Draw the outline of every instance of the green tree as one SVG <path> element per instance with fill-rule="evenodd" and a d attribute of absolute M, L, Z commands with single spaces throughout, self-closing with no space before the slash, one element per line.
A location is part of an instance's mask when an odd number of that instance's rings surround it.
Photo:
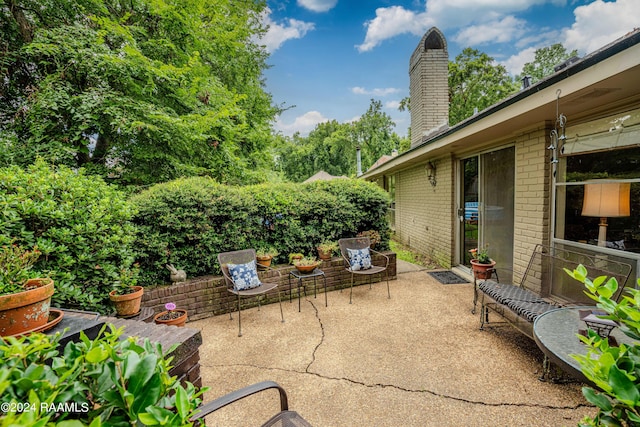
<path fill-rule="evenodd" d="M 181 175 L 210 175 L 224 182 L 250 182 L 260 180 L 261 171 L 271 167 L 271 156 L 266 149 L 272 142 L 270 124 L 277 110 L 271 106 L 271 97 L 263 89 L 262 72 L 266 67 L 266 51 L 255 42 L 265 32 L 258 17 L 266 6 L 264 1 L 240 2 L 229 0 L 68 0 L 63 2 L 38 0 L 5 0 L 0 6 L 0 160 L 25 165 L 40 155 L 51 162 L 85 169 L 125 184 L 143 184 L 162 181 Z"/>
<path fill-rule="evenodd" d="M 297 182 L 303 181 L 317 172 L 323 170 L 333 175 L 355 175 L 355 146 L 353 142 L 349 124 L 340 124 L 335 120 L 320 123 L 311 131 L 307 137 L 303 137 L 296 133 L 290 138 L 281 136 L 277 146 L 277 166 L 289 180 Z"/>
<path fill-rule="evenodd" d="M 449 62 L 449 98 L 450 102 L 449 117 L 450 125 L 453 125 L 473 115 L 475 110 L 482 110 L 500 101 L 515 92 L 519 90 L 519 85 L 508 73 L 504 66 L 496 64 L 492 57 L 475 49 L 465 48 L 454 60 Z"/>
<path fill-rule="evenodd" d="M 335 120 L 321 123 L 305 137 L 296 134 L 290 138 L 280 136 L 276 149 L 277 167 L 284 174 L 287 179 L 298 182 L 303 181 L 317 172 L 323 170 L 333 175 L 343 175 L 355 177 L 356 173 L 356 148 L 360 145 L 363 171 L 367 169 L 384 154 L 390 154 L 395 149 L 403 152 L 410 147 L 410 139 L 401 137 L 392 131 L 395 124 L 387 114 L 383 112 L 381 102 L 372 99 L 368 111 L 358 120 L 352 123 L 339 123 Z"/>
<path fill-rule="evenodd" d="M 395 125 L 390 116 L 382 111 L 382 102 L 372 98 L 368 109 L 360 119 L 352 124 L 352 129 L 353 139 L 358 147 L 360 145 L 362 152 L 362 165 L 363 171 L 367 169 L 377 160 L 383 155 L 390 154 L 395 149 L 399 149 L 399 139 L 393 137 L 393 128 Z"/>
<path fill-rule="evenodd" d="M 524 64 L 521 76 L 531 76 L 531 82 L 534 83 L 555 72 L 554 67 L 559 64 L 572 57 L 577 56 L 577 50 L 567 52 L 565 47 L 561 43 L 557 43 L 550 46 L 538 49 L 535 52 L 535 56 L 533 61 Z"/>

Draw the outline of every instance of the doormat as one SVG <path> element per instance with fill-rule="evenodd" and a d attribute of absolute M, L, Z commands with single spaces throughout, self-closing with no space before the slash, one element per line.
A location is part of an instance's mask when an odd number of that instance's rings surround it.
<path fill-rule="evenodd" d="M 462 278 L 452 271 L 447 270 L 445 271 L 440 271 L 428 272 L 428 274 L 443 284 L 458 284 L 469 283 L 467 279 Z"/>

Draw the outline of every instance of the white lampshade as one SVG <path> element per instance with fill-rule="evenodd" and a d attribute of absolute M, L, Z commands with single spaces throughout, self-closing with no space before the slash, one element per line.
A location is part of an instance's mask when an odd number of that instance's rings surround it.
<path fill-rule="evenodd" d="M 630 183 L 625 183 L 605 182 L 601 183 L 595 182 L 591 182 L 584 185 L 584 196 L 582 212 L 582 216 L 588 216 L 605 218 L 608 217 L 621 217 L 630 216 Z"/>

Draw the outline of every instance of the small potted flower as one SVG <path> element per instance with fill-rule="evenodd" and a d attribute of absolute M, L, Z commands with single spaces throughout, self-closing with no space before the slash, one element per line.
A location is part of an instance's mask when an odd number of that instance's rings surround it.
<path fill-rule="evenodd" d="M 297 261 L 303 258 L 304 258 L 304 254 L 300 253 L 291 253 L 288 255 L 289 263 L 292 265 L 294 265 L 295 261 Z"/>
<path fill-rule="evenodd" d="M 144 291 L 144 287 L 136 285 L 139 272 L 136 264 L 133 269 L 126 268 L 121 270 L 120 275 L 118 280 L 114 281 L 113 286 L 113 290 L 109 293 L 109 297 L 116 310 L 117 317 L 135 317 L 140 311 L 140 307 L 142 298 Z"/>
<path fill-rule="evenodd" d="M 333 241 L 325 241 L 318 245 L 317 247 L 319 258 L 324 261 L 330 261 L 332 257 L 334 251 L 338 250 L 338 244 Z"/>
<path fill-rule="evenodd" d="M 473 249 L 469 251 L 474 258 L 470 260 L 474 274 L 477 279 L 490 279 L 495 266 L 496 262 L 490 258 L 487 248 L 489 246 L 487 245 L 483 248 L 479 248 Z"/>
<path fill-rule="evenodd" d="M 32 268 L 40 256 L 40 252 L 36 246 L 31 250 L 26 250 L 15 244 L 0 246 L 0 336 L 18 335 L 45 326 L 49 321 L 50 301 L 54 291 L 54 281 L 49 278 L 44 278 Z"/>
<path fill-rule="evenodd" d="M 273 246 L 268 248 L 264 248 L 256 250 L 256 257 L 258 266 L 266 267 L 270 267 L 273 258 L 279 255 L 279 253 Z"/>
<path fill-rule="evenodd" d="M 165 304 L 165 311 L 159 313 L 154 316 L 154 322 L 157 324 L 172 325 L 180 327 L 184 326 L 187 319 L 187 311 L 183 309 L 177 309 L 175 303 L 171 302 Z"/>

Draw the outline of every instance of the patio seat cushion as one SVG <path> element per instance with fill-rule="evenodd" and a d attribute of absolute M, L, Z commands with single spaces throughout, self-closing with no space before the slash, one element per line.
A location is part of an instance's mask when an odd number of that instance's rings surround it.
<path fill-rule="evenodd" d="M 537 317 L 546 312 L 560 307 L 552 303 L 545 301 L 528 302 L 524 301 L 509 301 L 506 305 L 513 311 L 523 318 L 532 323 L 536 320 Z"/>
<path fill-rule="evenodd" d="M 515 313 L 529 322 L 533 323 L 538 316 L 550 310 L 557 308 L 558 306 L 548 301 L 536 294 L 526 289 L 516 285 L 510 284 L 499 283 L 487 280 L 478 284 L 478 288 L 487 295 L 497 302 L 508 307 Z"/>
<path fill-rule="evenodd" d="M 372 262 L 369 250 L 369 248 L 356 249 L 352 249 L 348 248 L 347 250 L 349 255 L 350 265 L 352 271 L 368 270 L 368 269 L 372 268 Z"/>
<path fill-rule="evenodd" d="M 227 264 L 231 278 L 232 278 L 235 290 L 239 291 L 252 289 L 260 286 L 261 284 L 257 274 L 256 262 L 253 260 L 244 264 Z"/>
<path fill-rule="evenodd" d="M 508 301 L 533 302 L 546 302 L 542 297 L 526 289 L 516 285 L 511 284 L 499 283 L 489 280 L 480 282 L 478 286 L 479 289 L 497 302 L 508 306 Z"/>

